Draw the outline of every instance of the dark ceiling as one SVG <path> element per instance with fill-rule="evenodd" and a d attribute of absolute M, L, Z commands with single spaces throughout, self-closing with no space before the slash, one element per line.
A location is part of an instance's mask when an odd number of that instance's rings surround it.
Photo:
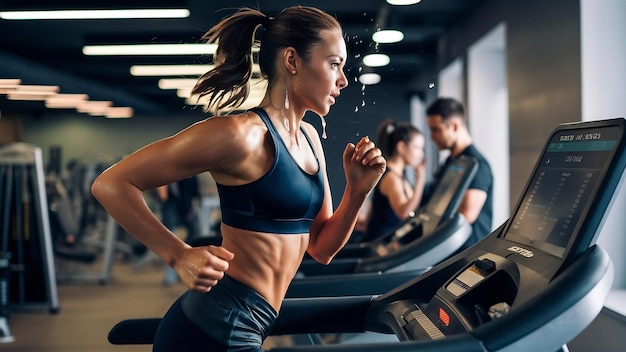
<path fill-rule="evenodd" d="M 220 19 L 242 6 L 254 7 L 271 16 L 285 7 L 296 4 L 316 6 L 336 16 L 342 24 L 347 39 L 349 58 L 346 73 L 354 78 L 363 67 L 360 58 L 370 52 L 377 51 L 388 54 L 391 58 L 390 66 L 375 69 L 384 79 L 408 83 L 421 68 L 433 68 L 437 53 L 438 35 L 443 29 L 474 5 L 475 1 L 461 0 L 422 0 L 419 4 L 408 6 L 390 6 L 383 0 L 341 0 L 293 1 L 199 0 L 177 1 L 154 0 L 146 1 L 68 1 L 0 0 L 0 11 L 20 10 L 67 9 L 156 8 L 189 8 L 190 16 L 184 19 L 84 20 L 59 20 L 15 21 L 0 19 L 0 78 L 20 78 L 23 84 L 46 84 L 59 85 L 61 93 L 87 93 L 91 100 L 112 100 L 116 106 L 132 106 L 136 115 L 148 114 L 179 113 L 185 110 L 185 101 L 177 97 L 174 90 L 163 90 L 157 87 L 158 77 L 135 77 L 130 75 L 130 66 L 136 64 L 196 64 L 201 58 L 197 56 L 86 56 L 82 54 L 82 46 L 96 44 L 167 43 L 196 43 L 202 34 Z M 24 102 L 10 101 L 0 93 L 0 110 L 7 113 L 38 114 L 45 110 L 43 102 Z M 381 27 L 400 29 L 406 34 L 401 43 L 373 45 L 371 33 Z"/>

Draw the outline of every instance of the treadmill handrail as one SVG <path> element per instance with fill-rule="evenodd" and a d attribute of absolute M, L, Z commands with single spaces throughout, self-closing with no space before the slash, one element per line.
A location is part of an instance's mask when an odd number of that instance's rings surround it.
<path fill-rule="evenodd" d="M 323 275 L 299 278 L 293 279 L 288 289 L 286 298 L 309 297 L 313 296 L 318 297 L 357 295 L 380 294 L 407 282 L 423 273 L 425 270 L 412 270 L 392 273 L 372 272 L 362 273 L 330 275 Z"/>
<path fill-rule="evenodd" d="M 358 264 L 355 271 L 360 272 L 385 271 L 392 269 L 409 261 L 415 261 L 419 263 L 419 258 L 429 254 L 429 251 L 445 240 L 456 236 L 457 234 L 466 239 L 469 237 L 470 233 L 464 232 L 459 232 L 468 221 L 459 213 L 455 213 L 451 218 L 444 221 L 431 234 L 420 237 L 403 246 L 397 250 L 383 257 L 363 258 Z M 431 267 L 437 264 L 449 256 L 449 254 L 436 261 L 423 261 L 420 267 L 416 267 L 412 269 L 423 269 Z M 460 249 L 464 242 L 457 245 Z"/>
<path fill-rule="evenodd" d="M 408 218 L 397 225 L 388 232 L 368 241 L 348 244 L 341 250 L 348 253 L 339 255 L 344 256 L 352 254 L 357 255 L 364 253 L 366 249 L 376 245 L 386 238 L 394 236 L 397 230 L 412 222 L 418 222 L 424 224 L 423 220 L 419 218 L 419 214 L 426 214 L 433 218 L 437 217 L 437 222 L 430 225 L 431 228 L 437 228 L 445 221 L 453 217 L 456 213 L 466 191 L 474 177 L 478 169 L 478 161 L 473 157 L 466 155 L 461 155 L 453 161 L 453 164 L 467 164 L 467 168 L 464 171 L 463 176 L 458 185 L 454 190 L 449 202 L 441 215 L 430 214 L 429 209 L 432 205 L 432 197 L 427 203 L 416 210 L 414 216 Z M 439 184 L 436 188 L 433 194 L 437 194 L 441 187 L 445 187 L 446 185 Z"/>
<path fill-rule="evenodd" d="M 272 348 L 267 352 L 310 352 L 314 351 L 325 352 L 413 352 L 417 351 L 440 352 L 458 351 L 469 352 L 487 352 L 488 350 L 483 347 L 481 343 L 470 334 L 464 334 L 445 338 L 441 340 L 425 341 L 407 341 L 387 343 L 349 344 L 341 345 L 337 344 L 305 346 L 284 347 Z"/>
<path fill-rule="evenodd" d="M 513 341 L 525 339 L 528 346 L 528 340 L 532 333 L 551 324 L 563 312 L 577 304 L 585 304 L 584 314 L 577 313 L 574 319 L 567 319 L 569 338 L 563 332 L 555 333 L 553 337 L 566 342 L 573 338 L 592 322 L 602 309 L 604 300 L 598 300 L 597 297 L 606 297 L 613 281 L 614 270 L 612 262 L 606 251 L 595 244 L 562 273 L 549 283 L 547 289 L 522 304 L 514 305 L 510 312 L 502 317 L 475 328 L 472 333 L 491 350 L 499 350 L 511 344 L 511 337 L 513 333 Z M 549 337 L 545 337 L 539 341 L 530 341 L 534 343 L 548 344 Z M 555 343 L 554 351 L 563 343 Z M 506 341 L 502 336 L 509 336 Z M 543 314 L 536 314 L 539 310 Z M 564 296 L 563 292 L 569 293 Z"/>

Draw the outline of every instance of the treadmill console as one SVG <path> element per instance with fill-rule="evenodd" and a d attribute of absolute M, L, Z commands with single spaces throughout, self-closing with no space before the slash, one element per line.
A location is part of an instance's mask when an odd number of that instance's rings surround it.
<path fill-rule="evenodd" d="M 506 229 L 502 238 L 561 257 L 566 256 L 566 251 L 574 238 L 573 234 L 578 232 L 590 209 L 594 204 L 592 200 L 621 139 L 623 131 L 615 126 L 600 126 L 581 130 L 567 129 L 559 131 L 552 136 L 539 162 L 525 193 Z"/>
<path fill-rule="evenodd" d="M 429 301 L 406 300 L 394 303 L 396 311 L 402 317 L 400 322 L 406 339 L 435 340 L 454 334 L 468 332 L 483 324 L 506 315 L 516 307 L 533 299 L 542 289 L 547 287 L 594 243 L 626 164 L 624 152 L 624 118 L 602 121 L 561 125 L 551 135 L 536 165 L 533 173 L 509 221 L 482 241 L 463 253 L 467 256 L 457 260 L 459 270 L 451 277 L 443 278 L 443 283 Z"/>
<path fill-rule="evenodd" d="M 418 211 L 416 215 L 405 222 L 395 229 L 393 235 L 375 247 L 376 253 L 381 257 L 398 250 L 404 245 L 413 241 L 423 236 L 427 236 L 433 232 L 442 221 L 451 217 L 457 210 L 461 199 L 460 190 L 465 191 L 466 186 L 471 180 L 477 169 L 477 163 L 475 159 L 467 156 L 461 156 L 455 160 L 449 165 L 437 186 L 433 194 L 426 205 Z"/>

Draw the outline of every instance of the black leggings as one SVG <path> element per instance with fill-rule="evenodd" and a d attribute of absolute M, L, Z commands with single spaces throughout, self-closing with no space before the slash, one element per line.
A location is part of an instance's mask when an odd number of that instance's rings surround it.
<path fill-rule="evenodd" d="M 162 320 L 156 334 L 153 347 L 153 352 L 175 352 L 179 351 L 192 352 L 214 352 L 223 351 L 252 352 L 263 351 L 261 347 L 263 341 L 271 330 L 277 317 L 275 310 L 257 293 L 229 276 L 225 276 L 218 284 L 207 293 L 188 291 L 178 298 L 170 308 Z"/>

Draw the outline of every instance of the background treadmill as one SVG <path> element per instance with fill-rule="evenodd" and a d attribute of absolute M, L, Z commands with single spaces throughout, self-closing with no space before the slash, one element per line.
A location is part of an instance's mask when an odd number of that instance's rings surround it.
<path fill-rule="evenodd" d="M 287 298 L 306 297 L 322 297 L 379 294 L 387 291 L 414 278 L 439 262 L 450 256 L 466 242 L 471 232 L 471 227 L 457 211 L 459 204 L 477 169 L 477 163 L 474 158 L 462 156 L 453 162 L 449 167 L 427 205 L 421 208 L 416 216 L 398 226 L 394 231 L 367 246 L 362 246 L 362 251 L 371 253 L 369 258 L 346 258 L 334 259 L 328 267 L 318 263 L 310 264 L 315 270 L 316 275 L 295 278 L 288 289 Z M 109 339 L 113 344 L 151 344 L 160 318 L 123 320 L 112 329 Z M 194 241 L 194 246 L 207 245 L 219 245 L 219 239 L 209 237 Z M 338 266 L 334 261 L 341 262 Z"/>
<path fill-rule="evenodd" d="M 321 264 L 310 258 L 303 261 L 298 271 L 301 276 L 307 277 L 311 276 L 381 272 L 391 273 L 412 270 L 425 270 L 446 259 L 457 251 L 467 240 L 471 233 L 471 226 L 457 211 L 464 194 L 473 178 L 479 165 L 473 157 L 461 156 L 449 166 L 427 204 L 419 209 L 414 216 L 401 223 L 391 231 L 375 240 L 345 246 L 328 265 Z"/>
<path fill-rule="evenodd" d="M 304 351 L 413 351 L 421 349 L 432 351 L 557 351 L 588 326 L 601 310 L 613 278 L 613 266 L 608 254 L 595 243 L 622 177 L 626 163 L 624 130 L 626 120 L 618 119 L 560 125 L 550 136 L 510 220 L 477 244 L 447 260 L 415 279 L 381 296 L 336 297 L 289 299 L 284 301 L 273 335 L 288 334 L 356 332 L 370 331 L 395 334 L 401 342 L 368 344 L 305 346 L 272 349 L 271 352 Z"/>
<path fill-rule="evenodd" d="M 457 211 L 461 201 L 478 168 L 477 162 L 473 157 L 461 156 L 449 166 L 427 204 L 418 210 L 415 216 L 404 221 L 391 231 L 375 240 L 344 247 L 329 265 L 323 265 L 311 259 L 304 260 L 299 269 L 299 273 L 292 282 L 287 292 L 287 297 L 335 296 L 373 294 L 383 293 L 421 274 L 431 267 L 453 255 L 467 240 L 471 233 L 471 226 Z M 200 238 L 193 246 L 217 244 L 213 238 Z"/>

